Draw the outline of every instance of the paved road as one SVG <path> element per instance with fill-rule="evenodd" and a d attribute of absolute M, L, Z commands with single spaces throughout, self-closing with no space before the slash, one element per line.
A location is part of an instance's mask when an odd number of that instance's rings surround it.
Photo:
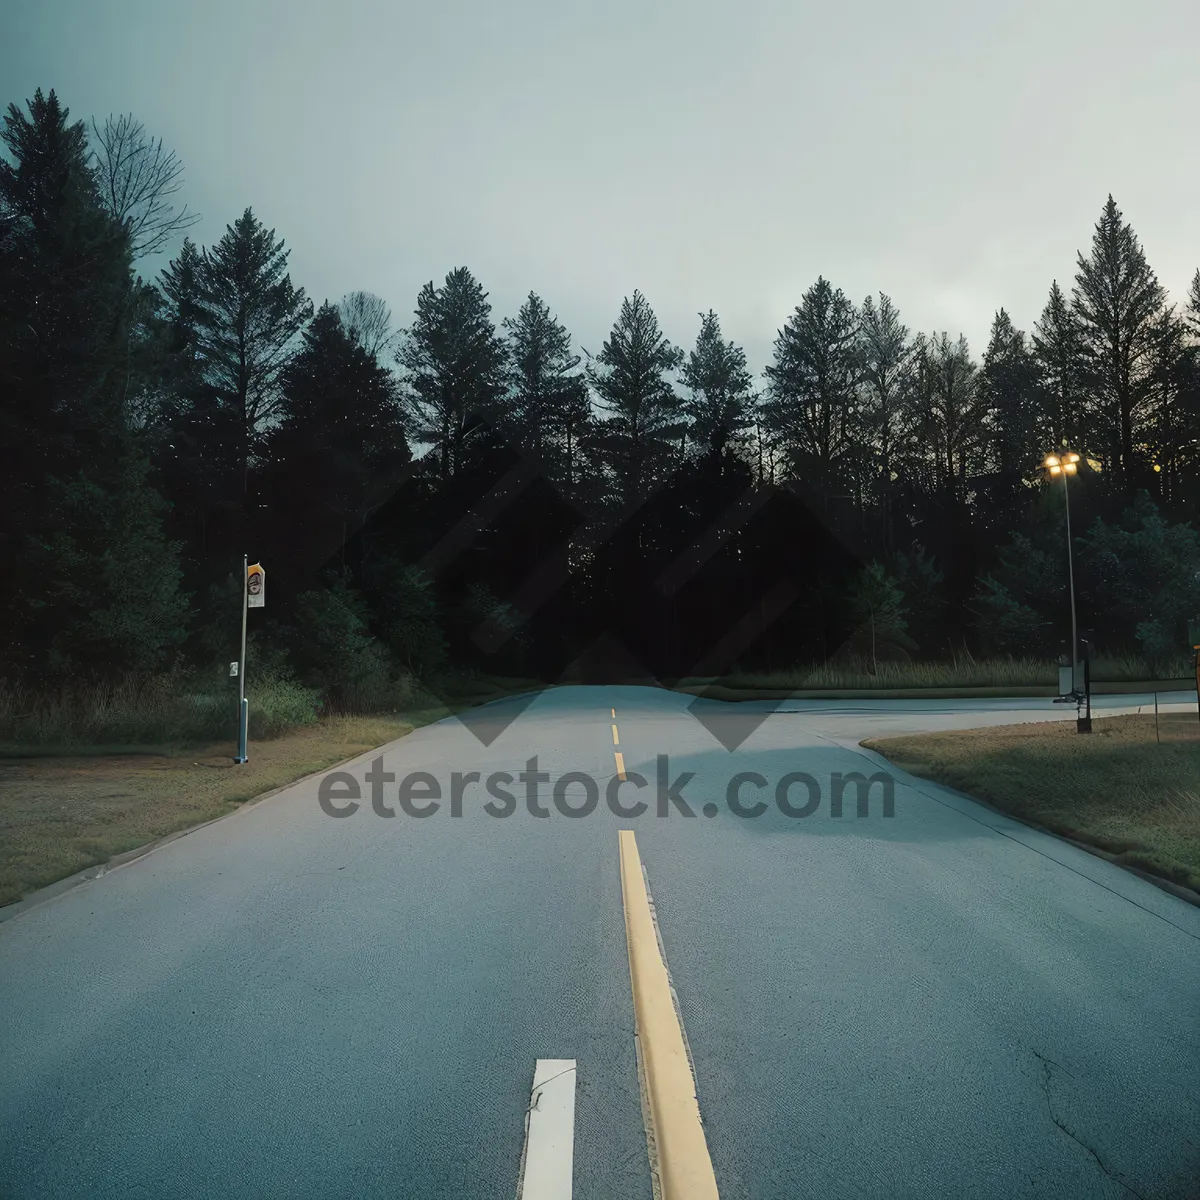
<path fill-rule="evenodd" d="M 384 785 L 392 820 L 363 807 L 342 820 L 321 813 L 314 783 L 301 784 L 0 924 L 0 1197 L 512 1197 L 535 1058 L 578 1059 L 575 1197 L 650 1199 L 617 865 L 617 828 L 636 829 L 693 1055 L 712 1157 L 724 1200 L 877 1197 L 1196 1197 L 1200 1192 L 1200 910 L 1102 861 L 920 780 L 898 783 L 894 816 L 830 816 L 827 793 L 811 818 L 732 816 L 725 791 L 733 774 L 809 772 L 827 789 L 830 774 L 878 766 L 856 741 L 872 734 L 1074 715 L 1045 701 L 792 703 L 763 721 L 732 754 L 710 732 L 720 714 L 750 711 L 645 688 L 565 688 L 521 705 L 494 705 L 470 718 L 489 746 L 452 718 L 383 749 L 387 771 L 432 773 L 448 796 L 434 816 L 414 820 L 396 806 L 397 783 Z M 517 812 L 503 820 L 484 814 L 479 785 L 468 788 L 461 818 L 448 811 L 452 772 L 521 772 L 532 755 L 552 780 L 578 770 L 607 788 L 615 773 L 611 710 L 615 709 L 626 770 L 647 776 L 651 813 L 622 821 L 601 806 L 585 819 L 530 816 L 516 782 Z M 654 816 L 656 757 L 665 754 L 693 812 L 712 802 L 716 817 Z M 1141 698 L 1110 697 L 1097 708 L 1130 707 Z M 350 768 L 361 781 L 376 751 Z"/>

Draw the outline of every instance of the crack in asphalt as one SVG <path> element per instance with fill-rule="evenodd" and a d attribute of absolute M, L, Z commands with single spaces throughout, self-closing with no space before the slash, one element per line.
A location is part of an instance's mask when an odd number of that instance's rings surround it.
<path fill-rule="evenodd" d="M 1050 1092 L 1052 1073 L 1051 1068 L 1056 1068 L 1071 1077 L 1070 1072 L 1032 1047 L 1031 1051 L 1042 1065 L 1042 1089 L 1046 1104 L 1047 1114 L 1054 1125 L 1087 1153 L 1104 1174 L 1139 1200 L 1148 1199 L 1117 1174 L 1106 1164 L 1095 1149 L 1080 1138 L 1078 1134 L 1067 1126 L 1056 1114 Z"/>

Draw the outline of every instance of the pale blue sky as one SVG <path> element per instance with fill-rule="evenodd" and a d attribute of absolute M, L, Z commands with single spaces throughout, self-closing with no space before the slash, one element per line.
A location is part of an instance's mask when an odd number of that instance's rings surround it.
<path fill-rule="evenodd" d="M 467 264 L 490 292 L 497 320 L 536 289 L 585 347 L 597 351 L 625 295 L 641 288 L 673 341 L 691 346 L 701 310 L 713 307 L 761 370 L 777 330 L 820 272 L 858 302 L 869 292 L 889 292 L 910 328 L 966 333 L 977 356 L 998 305 L 1027 330 L 1040 312 L 1053 277 L 1067 284 L 1109 190 L 1134 226 L 1161 281 L 1178 300 L 1200 262 L 1200 160 L 1195 153 L 1200 96 L 1200 6 L 1192 0 L 918 0 L 912 1 L 684 0 L 431 0 L 423 5 L 372 0 L 205 0 L 18 0 L 0 44 L 4 104 L 54 86 L 77 118 L 130 110 L 185 161 L 185 199 L 204 216 L 191 234 L 208 244 L 248 205 L 291 246 L 293 277 L 318 301 L 358 288 L 380 293 L 407 325 L 420 285 Z"/>

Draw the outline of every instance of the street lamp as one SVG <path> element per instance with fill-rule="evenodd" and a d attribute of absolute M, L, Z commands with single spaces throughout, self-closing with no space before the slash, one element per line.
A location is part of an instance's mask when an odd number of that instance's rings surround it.
<path fill-rule="evenodd" d="M 1070 660 L 1073 693 L 1077 693 L 1076 667 L 1078 643 L 1075 593 L 1073 567 L 1073 551 L 1070 522 L 1069 493 L 1067 482 L 1069 476 L 1075 475 L 1080 458 L 1078 453 L 1064 451 L 1061 455 L 1047 455 L 1043 465 L 1051 477 L 1062 477 L 1065 503 L 1071 613 L 1071 631 Z"/>

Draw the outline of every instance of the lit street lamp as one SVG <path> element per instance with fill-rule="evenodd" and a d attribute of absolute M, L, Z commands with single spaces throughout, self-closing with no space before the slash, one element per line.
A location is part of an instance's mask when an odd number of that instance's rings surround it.
<path fill-rule="evenodd" d="M 1073 549 L 1070 522 L 1069 493 L 1066 479 L 1076 473 L 1080 455 L 1073 452 L 1065 452 L 1061 455 L 1050 455 L 1045 458 L 1043 465 L 1051 477 L 1061 476 L 1063 481 L 1064 497 L 1066 516 L 1066 531 L 1068 554 L 1070 603 L 1071 607 L 1071 629 L 1070 660 L 1073 695 L 1078 692 L 1078 682 L 1076 678 L 1076 668 L 1078 644 L 1076 608 L 1073 567 Z"/>

